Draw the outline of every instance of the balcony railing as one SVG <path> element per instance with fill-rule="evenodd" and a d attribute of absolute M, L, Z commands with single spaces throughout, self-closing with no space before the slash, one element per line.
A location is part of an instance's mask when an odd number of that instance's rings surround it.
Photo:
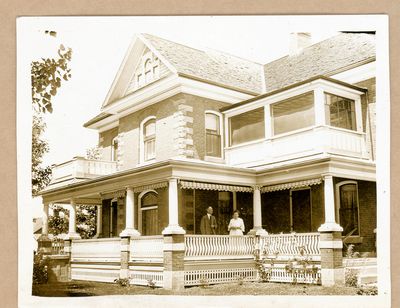
<path fill-rule="evenodd" d="M 97 160 L 86 159 L 82 157 L 75 157 L 71 160 L 57 165 L 52 165 L 52 180 L 50 184 L 51 185 L 62 182 L 65 182 L 69 180 L 77 180 L 88 179 L 96 177 L 113 173 L 117 171 L 117 163 L 113 161 L 109 161 Z"/>
<path fill-rule="evenodd" d="M 365 133 L 342 129 L 329 126 L 317 126 L 279 135 L 268 139 L 263 139 L 231 147 L 225 149 L 225 154 L 226 162 L 231 165 L 245 165 L 257 163 L 271 163 L 283 160 L 293 159 L 315 154 L 323 153 L 329 153 L 342 155 L 359 158 L 368 159 L 368 155 L 366 148 Z"/>

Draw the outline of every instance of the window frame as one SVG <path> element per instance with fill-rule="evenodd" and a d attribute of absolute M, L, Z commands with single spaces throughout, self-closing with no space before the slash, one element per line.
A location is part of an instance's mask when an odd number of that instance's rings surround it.
<path fill-rule="evenodd" d="M 224 156 L 224 137 L 223 122 L 223 118 L 222 114 L 213 110 L 206 110 L 204 113 L 204 118 L 205 124 L 204 128 L 205 148 L 205 158 L 211 158 L 209 159 L 218 158 L 216 159 L 225 157 Z M 219 134 L 220 140 L 220 156 L 215 156 L 207 155 L 207 137 L 206 120 L 207 114 L 211 114 L 217 117 L 218 121 Z"/>
<path fill-rule="evenodd" d="M 154 161 L 156 158 L 156 148 L 157 122 L 156 117 L 152 115 L 147 117 L 143 120 L 141 121 L 140 126 L 140 146 L 139 144 L 140 152 L 140 163 L 144 163 Z M 150 138 L 149 137 L 144 135 L 145 131 L 145 127 L 148 122 L 151 122 L 149 121 L 154 121 L 155 127 L 154 137 Z M 145 145 L 147 141 L 151 140 L 154 139 L 154 157 L 148 158 L 147 158 Z"/>
<path fill-rule="evenodd" d="M 354 132 L 358 132 L 359 130 L 360 124 L 362 127 L 362 124 L 358 123 L 360 121 L 360 117 L 356 114 L 358 113 L 357 109 L 357 100 L 337 94 L 333 92 L 327 91 L 323 91 L 324 97 L 325 121 L 326 125 L 334 128 L 341 129 Z M 354 118 L 354 128 L 348 128 L 336 126 L 331 124 L 330 117 L 331 116 L 330 109 L 330 105 L 328 105 L 327 98 L 328 95 L 335 96 L 351 102 L 353 103 L 353 113 L 352 111 Z"/>
<path fill-rule="evenodd" d="M 361 237 L 361 229 L 360 214 L 359 197 L 358 182 L 354 180 L 346 180 L 340 182 L 335 185 L 335 189 L 336 205 L 337 203 L 336 210 L 336 222 L 343 228 L 343 232 L 344 230 L 343 226 L 341 226 L 340 217 L 341 200 L 340 195 L 340 188 L 345 185 L 349 185 L 350 184 L 355 185 L 356 189 L 356 195 L 357 203 L 356 201 L 357 209 L 357 222 L 358 234 L 354 235 L 350 235 L 349 237 Z M 345 236 L 345 234 L 342 235 Z"/>

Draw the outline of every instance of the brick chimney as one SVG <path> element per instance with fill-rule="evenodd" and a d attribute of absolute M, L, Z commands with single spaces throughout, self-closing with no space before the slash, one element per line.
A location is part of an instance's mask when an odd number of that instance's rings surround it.
<path fill-rule="evenodd" d="M 307 32 L 292 32 L 290 35 L 289 51 L 289 55 L 291 56 L 299 54 L 305 48 L 311 45 L 312 41 L 311 34 Z"/>

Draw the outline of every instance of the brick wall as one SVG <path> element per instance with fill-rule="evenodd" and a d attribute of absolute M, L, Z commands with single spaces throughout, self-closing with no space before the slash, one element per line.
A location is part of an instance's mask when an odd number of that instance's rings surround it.
<path fill-rule="evenodd" d="M 118 134 L 118 128 L 113 128 L 113 129 L 103 132 L 102 131 L 99 135 L 99 148 L 101 149 L 102 159 L 105 160 L 111 160 L 112 146 L 111 144 L 114 137 L 115 138 Z"/>

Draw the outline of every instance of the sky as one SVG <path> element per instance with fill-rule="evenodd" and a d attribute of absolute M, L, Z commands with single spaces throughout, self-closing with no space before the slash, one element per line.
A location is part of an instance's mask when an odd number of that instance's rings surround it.
<path fill-rule="evenodd" d="M 289 47 L 289 34 L 294 31 L 311 31 L 314 42 L 335 34 L 336 28 L 296 27 L 296 23 L 275 18 L 268 18 L 261 16 L 247 17 L 150 17 L 88 18 L 80 17 L 54 18 L 33 18 L 29 20 L 32 24 L 29 28 L 29 33 L 21 33 L 29 38 L 29 55 L 33 61 L 44 57 L 55 57 L 59 44 L 72 48 L 73 52 L 70 68 L 72 69 L 72 78 L 63 84 L 56 97 L 53 98 L 53 113 L 45 116 L 47 127 L 44 137 L 49 143 L 50 151 L 44 158 L 44 164 L 48 165 L 60 163 L 71 159 L 75 156 L 85 156 L 86 149 L 97 144 L 98 136 L 96 131 L 83 128 L 83 124 L 98 113 L 135 33 L 149 33 L 200 49 L 213 49 L 222 51 L 261 63 L 266 63 L 286 55 Z M 56 38 L 45 34 L 44 30 L 52 30 L 57 32 Z"/>

